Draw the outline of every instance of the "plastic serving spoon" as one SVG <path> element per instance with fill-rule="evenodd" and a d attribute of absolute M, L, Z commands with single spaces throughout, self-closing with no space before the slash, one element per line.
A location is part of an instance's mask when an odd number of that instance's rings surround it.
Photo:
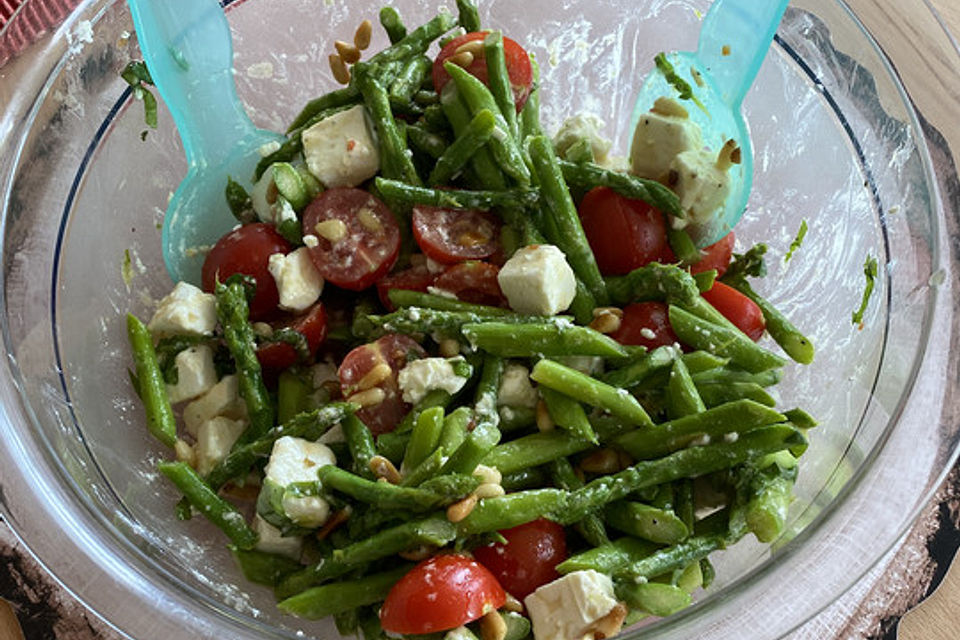
<path fill-rule="evenodd" d="M 675 71 L 690 84 L 703 109 L 692 104 L 688 110 L 691 118 L 703 129 L 704 142 L 717 152 L 727 139 L 733 138 L 741 147 L 741 163 L 730 168 L 731 185 L 724 209 L 711 224 L 705 224 L 689 229 L 698 246 L 706 246 L 718 240 L 731 230 L 739 220 L 746 206 L 752 185 L 753 153 L 748 130 L 741 113 L 741 105 L 762 64 L 789 0 L 715 0 L 703 20 L 696 52 L 675 52 L 667 56 Z M 648 112 L 658 97 L 676 95 L 676 90 L 667 81 L 662 73 L 655 71 L 649 75 L 641 89 L 632 117 L 632 131 L 644 112 Z M 691 69 L 696 69 L 700 79 L 695 79 Z"/>
<path fill-rule="evenodd" d="M 140 46 L 157 90 L 171 113 L 183 143 L 189 170 L 168 205 L 163 224 L 162 247 L 165 263 L 171 278 L 199 284 L 202 256 L 192 249 L 213 244 L 236 223 L 226 203 L 224 194 L 228 175 L 242 183 L 248 182 L 259 156 L 256 150 L 264 144 L 281 139 L 281 135 L 255 128 L 237 97 L 233 74 L 232 42 L 227 20 L 217 0 L 128 0 Z"/>

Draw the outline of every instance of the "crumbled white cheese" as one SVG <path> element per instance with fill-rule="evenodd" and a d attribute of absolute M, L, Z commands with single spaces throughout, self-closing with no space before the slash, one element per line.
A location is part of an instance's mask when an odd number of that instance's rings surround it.
<path fill-rule="evenodd" d="M 198 429 L 196 446 L 194 447 L 197 472 L 205 477 L 217 464 L 227 456 L 236 441 L 247 426 L 247 422 L 243 420 L 233 420 L 229 418 L 218 416 L 204 422 Z"/>
<path fill-rule="evenodd" d="M 301 247 L 288 254 L 276 253 L 270 256 L 268 262 L 268 269 L 276 283 L 279 295 L 279 306 L 283 309 L 290 311 L 304 311 L 319 299 L 323 289 L 324 281 L 310 257 L 309 248 Z"/>
<path fill-rule="evenodd" d="M 602 137 L 599 132 L 604 128 L 605 124 L 599 117 L 590 113 L 578 113 L 564 121 L 554 138 L 553 143 L 557 154 L 562 156 L 573 145 L 582 140 L 587 140 L 590 145 L 594 160 L 598 163 L 604 163 L 612 145 L 611 141 Z"/>
<path fill-rule="evenodd" d="M 177 383 L 173 385 L 167 385 L 167 392 L 171 403 L 175 404 L 184 401 L 193 399 L 209 391 L 217 382 L 217 377 L 213 351 L 208 345 L 199 345 L 182 350 L 176 356 L 174 362 L 177 372 Z"/>
<path fill-rule="evenodd" d="M 416 359 L 408 363 L 398 374 L 398 382 L 404 401 L 413 404 L 418 404 L 431 390 L 444 390 L 451 394 L 458 392 L 465 385 L 467 378 L 457 375 L 454 369 L 454 363 L 465 361 L 461 356 L 451 358 L 433 357 Z"/>
<path fill-rule="evenodd" d="M 530 371 L 525 365 L 511 362 L 505 366 L 497 396 L 497 405 L 501 406 L 535 408 L 539 400 L 539 395 L 529 379 Z"/>
<path fill-rule="evenodd" d="M 512 309 L 520 313 L 540 315 L 554 315 L 568 308 L 576 294 L 576 281 L 575 276 L 562 251 L 553 245 L 530 245 L 517 250 L 514 254 L 503 266 L 498 273 L 498 282 Z"/>
<path fill-rule="evenodd" d="M 148 328 L 154 335 L 174 335 L 178 334 L 195 335 L 212 335 L 217 323 L 215 295 L 204 292 L 192 284 L 181 281 L 177 283 L 171 292 L 161 300 L 156 311 L 148 324 Z"/>
<path fill-rule="evenodd" d="M 236 419 L 246 418 L 246 404 L 239 395 L 239 383 L 236 375 L 227 375 L 202 396 L 186 405 L 183 410 L 183 419 L 187 432 L 196 437 L 200 426 L 205 422 L 215 417 L 220 416 Z"/>
<path fill-rule="evenodd" d="M 524 599 L 524 604 L 531 619 L 535 640 L 579 640 L 584 637 L 593 624 L 609 613 L 617 604 L 611 578 L 594 570 L 575 571 L 542 586 Z"/>
<path fill-rule="evenodd" d="M 282 536 L 280 529 L 270 524 L 259 515 L 255 513 L 252 524 L 252 528 L 259 536 L 255 549 L 262 552 L 285 556 L 295 560 L 299 560 L 302 548 L 303 538 L 295 536 Z"/>
<path fill-rule="evenodd" d="M 294 483 L 318 481 L 317 470 L 322 466 L 336 464 L 335 456 L 332 450 L 323 444 L 289 436 L 285 436 L 278 439 L 274 444 L 269 461 L 264 470 L 266 479 L 284 487 Z M 285 515 L 298 525 L 310 528 L 321 526 L 330 515 L 330 504 L 320 496 L 300 496 L 283 494 L 282 505 Z"/>
<path fill-rule="evenodd" d="M 325 187 L 356 186 L 375 175 L 379 170 L 379 150 L 374 131 L 368 122 L 364 107 L 359 105 L 323 119 L 302 132 L 303 153 L 309 170 Z"/>

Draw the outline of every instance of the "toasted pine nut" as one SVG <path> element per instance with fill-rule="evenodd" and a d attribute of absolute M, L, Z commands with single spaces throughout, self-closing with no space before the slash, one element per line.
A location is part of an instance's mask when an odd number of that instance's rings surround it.
<path fill-rule="evenodd" d="M 453 357 L 459 355 L 460 351 L 460 344 L 456 339 L 445 338 L 440 341 L 439 346 L 439 352 L 442 357 Z"/>
<path fill-rule="evenodd" d="M 734 164 L 738 164 L 740 160 L 740 149 L 735 140 L 728 139 L 718 154 L 716 163 L 716 167 L 722 171 L 729 169 Z"/>
<path fill-rule="evenodd" d="M 555 424 L 549 413 L 546 403 L 542 399 L 538 401 L 536 408 L 536 423 L 537 427 L 540 432 L 547 432 L 551 431 L 555 428 Z"/>
<path fill-rule="evenodd" d="M 371 42 L 372 32 L 372 24 L 370 20 L 366 18 L 358 27 L 354 36 L 354 43 L 357 48 L 361 50 L 364 50 L 368 48 Z"/>
<path fill-rule="evenodd" d="M 501 485 L 496 483 L 483 483 L 474 492 L 478 499 L 482 499 L 498 497 L 505 495 L 505 491 Z"/>
<path fill-rule="evenodd" d="M 383 230 L 383 226 L 379 219 L 374 215 L 373 210 L 367 207 L 362 207 L 356 214 L 358 220 L 365 228 L 374 233 L 381 233 Z"/>
<path fill-rule="evenodd" d="M 183 440 L 178 438 L 175 443 L 174 450 L 175 448 L 176 459 L 181 462 L 185 462 L 193 468 L 196 464 L 196 460 L 195 451 L 192 445 Z"/>
<path fill-rule="evenodd" d="M 690 71 L 691 76 L 698 87 L 703 87 L 705 84 L 701 74 L 695 67 L 691 66 Z"/>
<path fill-rule="evenodd" d="M 449 506 L 446 512 L 447 519 L 451 522 L 456 523 L 461 521 L 467 517 L 473 510 L 478 502 L 478 497 L 474 494 L 470 494 L 465 498 Z"/>
<path fill-rule="evenodd" d="M 593 320 L 589 323 L 589 327 L 601 333 L 608 334 L 615 332 L 620 328 L 623 315 L 623 311 L 615 307 L 598 307 L 593 310 Z"/>
<path fill-rule="evenodd" d="M 348 231 L 345 222 L 336 218 L 332 218 L 316 223 L 315 230 L 318 235 L 331 242 L 337 242 L 346 237 Z"/>
<path fill-rule="evenodd" d="M 468 53 L 475 59 L 483 56 L 484 47 L 483 40 L 471 40 L 471 41 L 464 43 L 455 50 L 454 55 L 464 53 Z"/>
<path fill-rule="evenodd" d="M 271 325 L 267 323 L 263 322 L 256 322 L 252 324 L 252 328 L 255 334 L 260 337 L 270 337 L 273 333 L 273 329 Z"/>
<path fill-rule="evenodd" d="M 592 473 L 601 473 L 605 474 L 614 473 L 620 470 L 620 462 L 618 452 L 612 449 L 606 448 L 598 450 L 585 458 L 581 461 L 580 466 L 584 471 Z"/>
<path fill-rule="evenodd" d="M 350 82 L 350 72 L 342 58 L 337 54 L 330 54 L 328 59 L 332 74 L 338 83 L 346 85 Z"/>
<path fill-rule="evenodd" d="M 357 382 L 357 390 L 364 391 L 376 387 L 389 378 L 392 373 L 392 369 L 389 364 L 381 362 L 376 365 L 365 375 Z"/>
<path fill-rule="evenodd" d="M 481 464 L 478 464 L 473 473 L 473 474 L 481 479 L 483 483 L 487 483 L 500 484 L 502 480 L 502 474 L 497 468 Z"/>
<path fill-rule="evenodd" d="M 524 607 L 522 603 L 515 597 L 508 593 L 506 595 L 506 599 L 502 608 L 505 610 L 514 612 L 519 613 L 523 612 Z"/>
<path fill-rule="evenodd" d="M 358 392 L 350 396 L 347 400 L 362 407 L 368 407 L 380 404 L 385 398 L 386 394 L 383 389 L 375 387 L 373 388 Z"/>
<path fill-rule="evenodd" d="M 722 55 L 725 56 L 729 56 L 731 52 L 731 48 L 730 45 L 723 45 L 721 51 Z"/>
<path fill-rule="evenodd" d="M 388 459 L 382 456 L 377 455 L 372 457 L 368 464 L 370 471 L 379 479 L 383 479 L 392 484 L 399 484 L 402 479 L 401 475 L 392 462 Z"/>
<path fill-rule="evenodd" d="M 672 98 L 660 97 L 655 102 L 651 112 L 666 116 L 670 116 L 682 118 L 688 118 L 690 113 L 678 102 Z"/>
<path fill-rule="evenodd" d="M 420 545 L 415 548 L 399 552 L 398 555 L 403 558 L 411 561 L 418 562 L 431 556 L 436 550 L 436 548 L 428 545 Z"/>
<path fill-rule="evenodd" d="M 315 536 L 317 540 L 323 540 L 338 527 L 349 519 L 351 512 L 350 506 L 348 506 L 333 513 L 323 526 L 316 532 Z"/>
<path fill-rule="evenodd" d="M 507 633 L 507 626 L 501 615 L 495 610 L 488 613 L 481 618 L 480 625 L 480 630 L 481 640 L 504 640 Z"/>
<path fill-rule="evenodd" d="M 456 65 L 464 68 L 470 66 L 474 59 L 473 54 L 468 51 L 463 51 L 448 58 L 448 61 Z"/>
<path fill-rule="evenodd" d="M 338 40 L 334 44 L 337 51 L 344 63 L 348 64 L 352 64 L 360 60 L 361 56 L 361 53 L 359 48 L 353 44 Z"/>
<path fill-rule="evenodd" d="M 594 622 L 591 626 L 590 630 L 595 632 L 594 639 L 599 640 L 613 637 L 619 633 L 625 620 L 628 610 L 624 603 L 618 602 L 606 615 Z"/>

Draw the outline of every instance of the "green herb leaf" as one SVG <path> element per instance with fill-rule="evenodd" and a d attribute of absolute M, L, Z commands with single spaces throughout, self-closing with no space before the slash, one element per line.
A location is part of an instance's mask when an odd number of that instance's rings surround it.
<path fill-rule="evenodd" d="M 225 191 L 225 197 L 228 205 L 235 218 L 242 224 L 247 224 L 255 221 L 255 215 L 253 208 L 252 201 L 247 191 L 239 182 L 235 181 L 232 177 L 228 176 Z"/>
<path fill-rule="evenodd" d="M 680 99 L 693 101 L 698 107 L 706 113 L 706 108 L 693 93 L 693 90 L 689 83 L 679 76 L 672 64 L 668 61 L 665 54 L 661 52 L 654 59 L 656 67 L 661 73 L 669 84 L 671 84 L 678 93 Z"/>
<path fill-rule="evenodd" d="M 791 243 L 787 252 L 783 259 L 785 263 L 789 261 L 795 251 L 800 248 L 808 230 L 807 222 L 804 218 L 801 222 L 800 226 L 794 239 Z"/>
<path fill-rule="evenodd" d="M 130 61 L 120 75 L 131 87 L 134 98 L 144 101 L 145 123 L 154 130 L 157 126 L 157 102 L 155 96 L 144 85 L 153 85 L 152 78 L 146 65 L 143 61 Z M 145 132 L 141 136 L 141 140 L 146 138 Z"/>
<path fill-rule="evenodd" d="M 863 318 L 871 296 L 875 286 L 875 281 L 878 274 L 878 264 L 877 259 L 868 254 L 865 261 L 863 270 L 866 280 L 866 284 L 865 288 L 860 306 L 852 315 L 852 322 L 862 328 Z"/>
<path fill-rule="evenodd" d="M 729 266 L 724 274 L 723 279 L 731 279 L 740 278 L 748 276 L 757 277 L 763 277 L 767 274 L 765 262 L 763 258 L 767 250 L 766 244 L 758 243 L 742 254 L 734 254 L 734 259 Z"/>

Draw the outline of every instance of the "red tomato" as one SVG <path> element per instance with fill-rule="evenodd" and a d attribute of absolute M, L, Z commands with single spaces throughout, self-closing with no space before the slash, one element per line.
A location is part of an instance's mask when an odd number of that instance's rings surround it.
<path fill-rule="evenodd" d="M 428 287 L 433 284 L 436 276 L 424 266 L 420 265 L 387 275 L 376 283 L 379 298 L 384 307 L 391 311 L 395 310 L 387 294 L 390 289 L 400 289 L 426 292 Z"/>
<path fill-rule="evenodd" d="M 754 341 L 758 341 L 765 331 L 765 321 L 758 305 L 737 290 L 721 282 L 715 282 L 711 289 L 702 293 L 703 298 Z"/>
<path fill-rule="evenodd" d="M 327 316 L 322 302 L 317 302 L 304 312 L 279 325 L 275 329 L 288 327 L 302 334 L 306 339 L 311 356 L 315 355 L 319 347 L 326 337 L 327 329 Z M 298 357 L 294 348 L 290 345 L 283 343 L 276 342 L 264 344 L 258 348 L 256 354 L 261 365 L 264 369 L 278 372 L 292 366 L 297 363 Z"/>
<path fill-rule="evenodd" d="M 662 213 L 645 202 L 628 199 L 605 187 L 596 187 L 586 194 L 578 208 L 582 225 L 601 272 L 606 275 L 621 275 L 654 261 L 666 263 L 677 262 L 668 242 L 666 222 Z"/>
<path fill-rule="evenodd" d="M 452 264 L 467 260 L 478 260 L 487 258 L 494 254 L 499 246 L 500 223 L 498 218 L 489 212 L 476 210 L 460 210 L 423 206 L 417 206 L 413 208 L 412 221 L 414 238 L 424 254 L 436 261 L 445 264 Z"/>
<path fill-rule="evenodd" d="M 490 571 L 508 593 L 521 600 L 541 586 L 560 577 L 555 567 L 567 558 L 566 539 L 564 529 L 561 525 L 546 519 L 540 519 L 498 532 L 507 540 L 507 544 L 497 543 L 474 549 L 473 556 Z"/>
<path fill-rule="evenodd" d="M 521 111 L 531 91 L 533 76 L 529 55 L 518 43 L 507 37 L 503 37 L 504 51 L 507 69 L 515 101 L 517 112 Z M 476 40 L 482 41 L 488 32 L 472 32 L 453 39 L 441 50 L 434 62 L 432 73 L 434 88 L 439 93 L 451 78 L 443 66 L 444 61 L 454 55 L 458 48 L 468 42 Z M 476 56 L 466 70 L 486 84 L 488 84 L 488 75 L 485 57 Z"/>
<path fill-rule="evenodd" d="M 408 336 L 396 334 L 388 334 L 371 343 L 359 346 L 347 353 L 340 365 L 338 372 L 343 396 L 348 399 L 353 394 L 371 389 L 380 389 L 383 393 L 383 398 L 378 402 L 363 407 L 356 414 L 370 429 L 376 435 L 391 431 L 396 427 L 411 407 L 403 401 L 397 380 L 398 371 L 410 360 L 425 356 L 426 352 L 418 343 Z M 384 377 L 372 380 L 366 377 L 380 364 L 386 364 L 389 368 Z"/>
<path fill-rule="evenodd" d="M 669 323 L 667 305 L 661 302 L 642 302 L 629 305 L 624 308 L 620 327 L 614 332 L 609 335 L 623 345 L 641 345 L 649 349 L 653 349 L 659 346 L 674 344 L 678 340 Z"/>
<path fill-rule="evenodd" d="M 311 259 L 324 279 L 339 287 L 352 290 L 363 290 L 388 273 L 398 257 L 400 246 L 400 231 L 394 216 L 384 203 L 365 191 L 347 186 L 325 190 L 307 206 L 303 216 L 304 233 L 315 234 L 319 243 L 310 249 Z M 332 242 L 315 230 L 317 223 L 336 219 L 344 224 L 342 238 Z"/>
<path fill-rule="evenodd" d="M 506 300 L 499 286 L 497 279 L 499 268 L 494 265 L 484 262 L 470 261 L 451 266 L 438 276 L 434 283 L 435 288 L 452 293 L 460 300 L 467 302 L 492 306 L 506 306 Z"/>
<path fill-rule="evenodd" d="M 222 236 L 207 255 L 202 266 L 201 277 L 202 288 L 208 292 L 213 292 L 217 281 L 222 282 L 232 275 L 239 273 L 253 277 L 256 282 L 256 294 L 250 305 L 250 319 L 259 320 L 269 316 L 278 308 L 279 296 L 275 280 L 268 270 L 269 256 L 275 253 L 288 254 L 291 250 L 291 245 L 271 225 L 263 223 L 255 223 L 242 226 Z"/>
<path fill-rule="evenodd" d="M 691 273 L 697 273 L 714 269 L 717 271 L 717 277 L 721 277 L 726 270 L 730 262 L 735 242 L 734 232 L 732 231 L 715 243 L 706 247 L 701 250 L 701 259 L 690 267 Z"/>
<path fill-rule="evenodd" d="M 380 611 L 380 621 L 384 630 L 400 634 L 425 634 L 452 629 L 478 619 L 487 613 L 502 606 L 506 600 L 506 594 L 496 579 L 485 567 L 463 555 L 444 554 L 432 557 L 418 564 L 391 588 Z"/>

